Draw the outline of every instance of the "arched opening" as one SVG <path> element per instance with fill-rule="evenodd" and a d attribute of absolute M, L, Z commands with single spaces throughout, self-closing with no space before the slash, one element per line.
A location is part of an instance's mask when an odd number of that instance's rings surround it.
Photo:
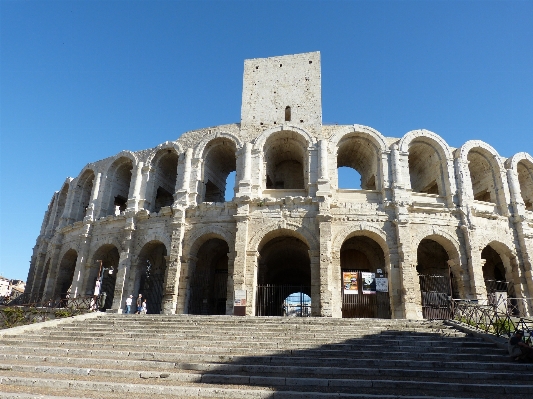
<path fill-rule="evenodd" d="M 131 183 L 133 164 L 132 160 L 126 157 L 121 157 L 112 164 L 107 174 L 106 189 L 108 200 L 106 209 L 104 216 L 116 214 L 116 213 L 125 211 L 127 207 L 127 203 L 129 192 L 129 188 Z"/>
<path fill-rule="evenodd" d="M 423 316 L 426 319 L 448 319 L 451 315 L 450 299 L 458 294 L 452 285 L 452 279 L 450 267 L 448 262 L 450 259 L 448 254 L 444 247 L 436 241 L 426 238 L 421 241 L 417 249 L 417 264 L 416 268 L 419 278 Z"/>
<path fill-rule="evenodd" d="M 203 200 L 199 202 L 225 202 L 228 179 L 230 173 L 236 171 L 236 147 L 234 142 L 226 138 L 218 138 L 209 142 L 204 151 L 203 177 L 202 184 Z M 234 191 L 235 185 L 232 186 Z"/>
<path fill-rule="evenodd" d="M 355 135 L 357 136 L 348 136 L 342 139 L 339 143 L 337 155 L 338 179 L 338 189 L 352 189 L 377 190 L 377 181 L 379 174 L 379 158 L 377 150 L 374 144 L 367 137 Z M 348 167 L 352 171 L 350 176 L 346 170 Z"/>
<path fill-rule="evenodd" d="M 487 154 L 481 149 L 472 149 L 467 155 L 468 164 L 472 185 L 474 200 L 479 201 L 497 204 L 497 195 L 496 197 L 497 188 L 493 168 Z"/>
<path fill-rule="evenodd" d="M 95 175 L 92 170 L 86 170 L 80 177 L 78 180 L 75 191 L 75 197 L 73 203 L 72 212 L 72 217 L 74 222 L 83 220 L 86 214 L 87 209 L 90 203 L 91 197 L 94 181 Z"/>
<path fill-rule="evenodd" d="M 166 262 L 167 250 L 164 244 L 158 241 L 153 241 L 148 243 L 141 249 L 135 271 L 132 275 L 134 276 L 134 298 L 136 298 L 140 293 L 147 303 L 147 313 L 152 314 L 159 314 L 161 311 L 164 292 L 164 284 L 166 269 Z"/>
<path fill-rule="evenodd" d="M 72 283 L 78 255 L 74 249 L 70 249 L 64 254 L 59 266 L 56 281 L 53 298 L 59 298 L 64 299 L 69 296 Z"/>
<path fill-rule="evenodd" d="M 65 184 L 62 188 L 58 196 L 58 200 L 57 209 L 54 219 L 53 224 L 53 230 L 55 230 L 58 226 L 61 218 L 64 212 L 68 193 L 69 188 L 69 184 Z"/>
<path fill-rule="evenodd" d="M 285 301 L 289 296 L 296 294 L 305 299 L 306 297 L 298 293 L 302 293 L 309 297 L 311 296 L 311 274 L 309 248 L 304 242 L 294 236 L 282 235 L 269 240 L 261 247 L 257 276 L 256 316 L 282 316 L 287 313 L 288 306 Z M 298 306 L 310 309 L 310 304 L 300 303 Z M 308 315 L 308 311 L 304 311 L 302 315 Z"/>
<path fill-rule="evenodd" d="M 307 144 L 303 138 L 294 132 L 282 131 L 274 134 L 270 137 L 265 144 L 265 167 L 266 171 L 265 180 L 265 187 L 268 189 L 305 189 L 307 183 L 306 179 L 307 171 L 307 149 Z"/>
<path fill-rule="evenodd" d="M 172 206 L 174 201 L 174 194 L 176 189 L 177 171 L 179 158 L 177 153 L 171 149 L 163 149 L 157 154 L 153 163 L 155 167 L 153 175 L 153 191 L 151 201 L 151 210 L 158 213 L 162 207 Z"/>
<path fill-rule="evenodd" d="M 443 186 L 442 169 L 442 162 L 439 155 L 434 146 L 427 142 L 420 140 L 413 140 L 409 147 L 408 162 L 411 187 L 412 191 L 422 193 L 439 195 L 443 196 L 445 191 Z"/>
<path fill-rule="evenodd" d="M 517 167 L 518 178 L 519 182 L 521 195 L 525 205 L 526 210 L 533 211 L 533 163 L 527 160 L 522 161 L 518 162 Z"/>
<path fill-rule="evenodd" d="M 391 318 L 387 273 L 385 267 L 385 256 L 382 248 L 377 242 L 366 236 L 355 236 L 346 240 L 341 247 L 340 256 L 342 286 L 342 318 L 362 317 L 369 318 Z"/>
<path fill-rule="evenodd" d="M 499 253 L 491 246 L 487 245 L 482 251 L 481 258 L 485 260 L 483 268 L 483 275 L 488 295 L 494 297 L 496 293 L 506 292 L 508 297 L 515 297 L 514 285 L 511 283 L 512 278 L 507 279 L 506 270 L 503 261 Z"/>
<path fill-rule="evenodd" d="M 228 276 L 228 257 L 229 247 L 225 240 L 217 238 L 212 238 L 202 244 L 198 250 L 196 263 L 190 280 L 188 314 L 212 315 L 222 315 L 226 314 Z"/>
<path fill-rule="evenodd" d="M 87 283 L 86 293 L 90 296 L 94 294 L 97 281 L 101 281 L 100 286 L 100 294 L 106 297 L 101 310 L 109 310 L 112 306 L 115 288 L 116 278 L 120 256 L 117 248 L 111 244 L 105 244 L 98 249 L 94 254 L 92 258 L 94 262 L 91 266 L 90 274 Z M 111 274 L 108 272 L 112 270 Z"/>

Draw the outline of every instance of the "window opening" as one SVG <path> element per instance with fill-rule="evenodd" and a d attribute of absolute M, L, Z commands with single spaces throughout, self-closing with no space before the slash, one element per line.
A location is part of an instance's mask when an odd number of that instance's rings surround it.
<path fill-rule="evenodd" d="M 291 120 L 291 107 L 289 106 L 288 105 L 285 109 L 285 121 L 286 121 L 290 122 Z"/>
<path fill-rule="evenodd" d="M 353 168 L 344 166 L 338 168 L 338 189 L 361 189 L 361 176 L 359 172 Z"/>
<path fill-rule="evenodd" d="M 173 205 L 174 199 L 172 194 L 163 188 L 162 187 L 158 187 L 156 195 L 155 204 L 155 212 L 159 212 L 160 211 L 162 207 L 171 206 Z"/>
<path fill-rule="evenodd" d="M 119 206 L 119 211 L 122 212 L 126 210 L 127 206 L 127 199 L 124 197 L 120 195 L 119 195 L 115 197 L 114 202 L 115 210 L 117 206 L 118 208 Z"/>
<path fill-rule="evenodd" d="M 236 171 L 234 171 L 230 173 L 226 179 L 225 198 L 224 198 L 226 202 L 232 201 L 234 196 L 234 191 L 236 175 Z"/>

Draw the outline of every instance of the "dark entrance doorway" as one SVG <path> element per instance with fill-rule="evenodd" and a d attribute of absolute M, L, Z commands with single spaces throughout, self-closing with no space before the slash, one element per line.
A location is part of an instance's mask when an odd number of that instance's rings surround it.
<path fill-rule="evenodd" d="M 357 236 L 346 240 L 341 248 L 341 266 L 342 318 L 391 318 L 389 294 L 379 287 L 379 283 L 387 280 L 379 280 L 387 278 L 386 274 L 384 253 L 380 245 L 370 238 L 365 236 Z M 378 287 L 376 287 L 376 281 L 378 281 Z"/>
<path fill-rule="evenodd" d="M 423 316 L 426 319 L 448 319 L 452 317 L 452 303 L 453 291 L 451 273 L 448 263 L 449 257 L 446 251 L 442 245 L 435 241 L 430 239 L 423 239 L 420 243 L 417 250 L 417 271 L 419 275 L 419 279 L 421 294 L 421 300 Z"/>
<path fill-rule="evenodd" d="M 227 243 L 223 240 L 214 238 L 207 241 L 198 250 L 196 266 L 192 272 L 192 276 L 190 282 L 188 312 L 189 314 L 208 315 L 226 315 L 228 273 L 228 256 L 229 248 Z"/>
<path fill-rule="evenodd" d="M 115 289 L 116 277 L 116 273 L 118 269 L 119 257 L 118 249 L 115 246 L 107 244 L 99 248 L 93 257 L 95 260 L 89 281 L 89 285 L 87 287 L 87 294 L 91 296 L 94 292 L 95 285 L 98 278 L 102 277 L 102 280 L 100 292 L 102 296 L 105 296 L 105 300 L 102 307 L 100 309 L 105 311 L 112 308 Z M 108 272 L 112 269 L 112 275 Z"/>
<path fill-rule="evenodd" d="M 155 241 L 149 243 L 144 246 L 139 255 L 138 274 L 136 277 L 136 291 L 141 294 L 143 299 L 146 299 L 148 314 L 159 314 L 161 310 L 162 301 L 164 293 L 164 283 L 166 268 L 166 259 L 167 251 L 165 245 L 160 242 Z"/>
<path fill-rule="evenodd" d="M 256 293 L 256 316 L 310 316 L 311 277 L 309 251 L 308 246 L 298 238 L 290 236 L 280 236 L 270 240 L 261 248 L 258 271 L 258 283 Z"/>

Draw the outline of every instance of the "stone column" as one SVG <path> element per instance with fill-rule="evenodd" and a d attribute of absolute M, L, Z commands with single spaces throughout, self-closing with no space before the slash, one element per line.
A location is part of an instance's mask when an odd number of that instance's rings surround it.
<path fill-rule="evenodd" d="M 317 182 L 317 196 L 327 196 L 331 195 L 331 191 L 329 182 L 328 167 L 328 156 L 327 158 L 328 150 L 328 141 L 323 139 L 319 141 L 319 170 Z"/>
<path fill-rule="evenodd" d="M 411 243 L 411 239 L 410 228 L 407 222 L 397 221 L 397 232 L 400 261 L 400 270 L 403 301 L 403 316 L 407 319 L 423 319 L 421 300 L 421 294 L 418 276 L 416 269 L 417 260 L 416 257 L 416 249 L 412 248 Z"/>
<path fill-rule="evenodd" d="M 130 273 L 132 264 L 131 260 L 132 260 L 131 248 L 134 228 L 130 225 L 124 229 L 124 235 L 125 235 L 120 255 L 116 279 L 112 308 L 109 312 L 118 313 L 122 313 L 126 295 L 128 294 L 123 291 L 130 277 Z"/>
<path fill-rule="evenodd" d="M 321 281 L 322 274 L 320 258 L 320 251 L 316 250 L 309 250 L 310 263 L 311 275 L 311 315 L 315 317 L 322 316 L 322 299 L 321 297 L 323 285 L 327 285 L 327 277 L 326 280 L 326 284 L 323 284 L 322 279 Z"/>
<path fill-rule="evenodd" d="M 257 279 L 257 270 L 258 266 L 259 252 L 253 250 L 251 251 L 246 251 L 245 266 L 244 265 L 245 272 L 245 276 L 244 280 L 241 284 L 237 285 L 237 281 L 234 279 L 234 289 L 245 289 L 247 292 L 247 301 L 246 316 L 251 316 L 255 315 L 256 303 Z"/>
<path fill-rule="evenodd" d="M 400 154 L 397 144 L 394 144 L 392 148 L 391 155 L 392 170 L 393 178 L 393 187 L 402 187 L 403 183 L 401 167 Z"/>
<path fill-rule="evenodd" d="M 46 280 L 46 284 L 44 290 L 43 299 L 47 300 L 56 298 L 51 298 L 55 295 L 56 283 L 57 275 L 59 270 L 60 264 L 60 259 L 59 259 L 61 247 L 62 238 L 62 234 L 58 234 L 50 245 L 52 249 L 51 251 L 52 253 L 50 260 L 50 266 Z"/>
<path fill-rule="evenodd" d="M 482 300 L 487 298 L 487 293 L 486 286 L 483 275 L 483 268 L 487 260 L 481 258 L 481 254 L 480 252 L 476 254 L 471 253 L 471 261 L 469 271 L 470 275 L 471 287 L 471 291 L 474 299 Z"/>
<path fill-rule="evenodd" d="M 90 229 L 91 231 L 91 223 L 86 223 L 83 228 L 83 232 L 80 234 L 80 244 L 73 278 L 72 283 L 71 291 L 71 295 L 75 298 L 79 296 L 83 296 L 82 286 L 85 279 L 84 275 L 86 270 L 85 266 L 87 262 L 88 258 L 91 240 Z"/>
<path fill-rule="evenodd" d="M 174 196 L 175 200 L 175 205 L 187 206 L 189 203 L 189 199 L 188 197 L 190 189 L 190 181 L 192 166 L 192 156 L 193 152 L 192 148 L 188 148 L 185 152 L 183 156 L 183 171 L 181 183 L 180 188 L 176 192 Z"/>
<path fill-rule="evenodd" d="M 101 179 L 102 173 L 97 173 L 94 183 L 90 201 L 89 206 L 86 212 L 86 215 L 84 219 L 91 220 L 95 220 L 101 212 L 101 199 L 99 196 L 100 191 Z"/>
<path fill-rule="evenodd" d="M 233 279 L 233 290 L 247 290 L 247 315 L 253 314 L 253 303 L 255 302 L 252 296 L 255 284 L 252 279 L 251 285 L 247 283 L 247 274 L 249 270 L 247 266 L 248 258 L 248 237 L 249 215 L 250 206 L 249 203 L 243 202 L 238 205 L 237 213 L 234 217 L 236 225 L 235 242 L 233 250 L 234 254 L 233 265 L 233 271 L 232 275 Z M 234 293 L 228 293 L 232 298 Z M 255 250 L 251 252 L 255 254 Z"/>
<path fill-rule="evenodd" d="M 243 167 L 243 177 L 241 181 L 239 181 L 238 185 L 239 189 L 238 196 L 242 196 L 245 195 L 250 196 L 251 194 L 252 165 L 252 146 L 250 142 L 245 142 L 243 149 L 244 158 Z"/>
<path fill-rule="evenodd" d="M 227 290 L 226 313 L 226 315 L 233 315 L 234 293 L 234 265 L 236 256 L 236 252 L 230 251 L 228 254 L 228 269 Z"/>
<path fill-rule="evenodd" d="M 133 180 L 133 188 L 130 188 L 129 198 L 127 204 L 128 210 L 136 212 L 139 206 L 139 201 L 140 187 L 141 189 L 143 175 L 142 170 L 144 163 L 142 162 L 138 162 L 136 167 L 135 172 L 132 178 Z"/>
<path fill-rule="evenodd" d="M 326 204 L 322 206 L 319 205 L 320 214 L 317 218 L 319 223 L 319 230 L 320 248 L 318 256 L 319 256 L 319 262 L 320 300 L 320 316 L 325 317 L 341 317 L 340 308 L 334 307 L 333 295 L 337 295 L 338 293 L 333 294 L 332 290 L 334 286 L 332 283 L 332 250 L 331 246 L 332 235 L 331 216 L 329 211 L 329 207 Z"/>
<path fill-rule="evenodd" d="M 139 197 L 138 202 L 138 209 L 150 209 L 151 203 L 151 199 L 156 197 L 153 192 L 156 188 L 155 188 L 150 175 L 153 170 L 154 170 L 150 164 L 147 164 L 142 167 L 142 175 L 141 184 L 138 196 Z M 148 194 L 150 197 L 150 199 L 147 199 Z"/>
<path fill-rule="evenodd" d="M 191 288 L 189 284 L 190 278 L 193 274 L 196 268 L 196 263 L 199 259 L 193 256 L 189 256 L 186 258 L 182 256 L 181 263 L 181 271 L 179 281 L 179 285 L 178 292 L 176 313 L 181 314 L 185 314 L 189 312 L 188 305 L 188 300 L 189 302 Z"/>
<path fill-rule="evenodd" d="M 171 240 L 171 246 L 168 257 L 163 300 L 162 313 L 167 314 L 175 314 L 177 309 L 180 279 L 182 268 L 181 257 L 182 259 L 182 244 L 184 235 L 185 225 L 184 216 L 185 212 L 181 210 L 176 210 L 171 226 L 172 231 Z"/>

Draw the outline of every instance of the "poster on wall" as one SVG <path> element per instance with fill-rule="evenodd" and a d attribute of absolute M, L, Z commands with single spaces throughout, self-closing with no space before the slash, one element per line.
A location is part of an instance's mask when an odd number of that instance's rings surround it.
<path fill-rule="evenodd" d="M 343 290 L 344 294 L 358 294 L 358 285 L 357 272 L 343 272 Z"/>
<path fill-rule="evenodd" d="M 365 294 L 375 294 L 376 292 L 376 288 L 375 273 L 365 272 L 361 272 L 362 278 L 362 293 Z"/>
<path fill-rule="evenodd" d="M 247 300 L 246 290 L 235 290 L 234 301 L 234 306 L 246 306 L 246 298 Z"/>
<path fill-rule="evenodd" d="M 376 290 L 378 292 L 388 292 L 388 278 L 378 277 L 375 278 Z"/>

